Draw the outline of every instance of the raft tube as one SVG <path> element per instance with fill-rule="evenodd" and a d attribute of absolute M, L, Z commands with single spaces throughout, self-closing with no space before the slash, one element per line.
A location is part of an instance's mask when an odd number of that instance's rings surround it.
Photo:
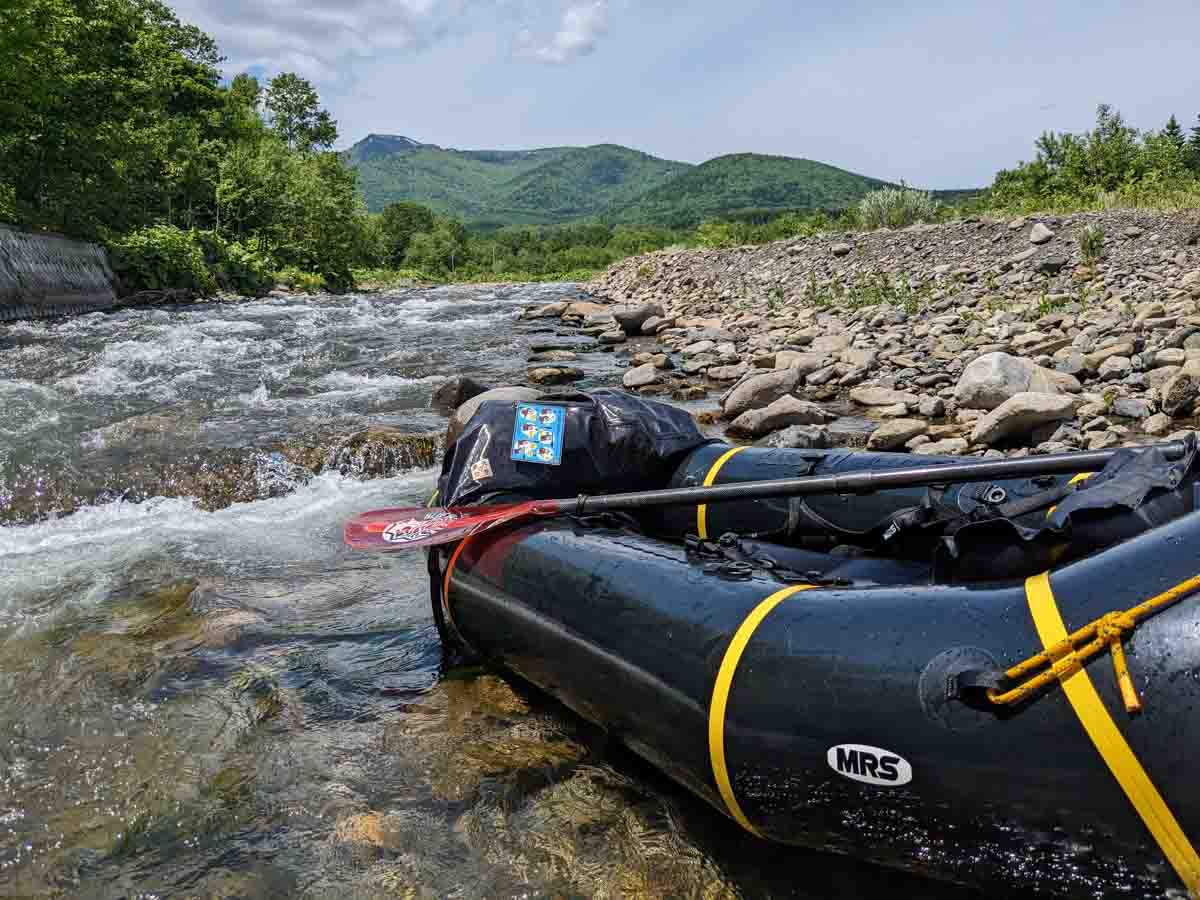
<path fill-rule="evenodd" d="M 998 705 L 970 685 L 972 673 L 1002 671 L 1054 644 L 1068 631 L 1177 587 L 1186 596 L 1200 570 L 1200 515 L 1191 513 L 1085 559 L 1028 579 L 965 585 L 937 584 L 926 567 L 912 562 L 775 548 L 790 569 L 813 573 L 810 583 L 785 584 L 763 572 L 727 574 L 674 543 L 626 530 L 562 518 L 474 537 L 457 546 L 439 573 L 445 627 L 471 650 L 538 686 L 613 736 L 756 836 L 830 851 L 997 890 L 1035 889 L 1071 896 L 1154 896 L 1171 889 L 1200 890 L 1200 786 L 1193 765 L 1200 725 L 1200 597 L 1185 596 L 1125 633 L 1124 652 L 1142 711 L 1128 713 L 1107 649 L 1014 705 Z"/>
<path fill-rule="evenodd" d="M 923 487 L 887 489 L 864 495 L 822 495 L 729 502 L 698 506 L 667 507 L 648 520 L 653 531 L 661 536 L 682 538 L 689 533 L 710 540 L 728 532 L 768 534 L 780 542 L 831 546 L 841 543 L 871 542 L 896 513 L 926 504 L 958 513 L 969 513 L 983 506 L 997 507 L 1067 484 L 1077 476 L 1067 475 L 954 484 L 938 489 Z M 878 453 L 847 450 L 802 450 L 761 448 L 714 443 L 691 452 L 680 465 L 667 487 L 682 488 L 811 476 L 830 476 L 862 471 L 887 471 L 914 466 L 914 456 L 906 453 Z M 917 457 L 922 465 L 961 464 L 961 456 Z"/>

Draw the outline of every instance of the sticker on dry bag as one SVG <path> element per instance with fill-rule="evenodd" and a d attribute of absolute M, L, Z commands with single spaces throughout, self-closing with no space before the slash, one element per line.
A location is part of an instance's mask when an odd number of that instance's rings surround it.
<path fill-rule="evenodd" d="M 560 465 L 562 457 L 565 408 L 529 403 L 517 404 L 511 458 L 516 461 L 536 463 L 546 465 Z"/>
<path fill-rule="evenodd" d="M 845 777 L 868 784 L 891 787 L 907 784 L 912 780 L 912 769 L 910 764 L 897 754 L 872 746 L 856 744 L 845 744 L 832 747 L 827 751 L 827 762 L 832 769 Z"/>
<path fill-rule="evenodd" d="M 482 482 L 493 477 L 493 470 L 490 463 L 486 458 L 482 458 L 473 464 L 470 468 L 471 475 L 474 481 L 478 482 Z"/>

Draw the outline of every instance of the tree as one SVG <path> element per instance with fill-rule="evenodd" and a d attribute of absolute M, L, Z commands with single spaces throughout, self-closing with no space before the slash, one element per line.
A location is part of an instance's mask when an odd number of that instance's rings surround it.
<path fill-rule="evenodd" d="M 1191 136 L 1188 142 L 1188 160 L 1190 168 L 1195 172 L 1200 174 L 1200 124 L 1198 124 L 1191 129 Z M 1196 117 L 1200 120 L 1200 114 Z"/>
<path fill-rule="evenodd" d="M 264 104 L 272 127 L 284 140 L 290 149 L 306 152 L 331 148 L 338 136 L 336 124 L 327 111 L 320 108 L 318 93 L 309 81 L 293 73 L 282 73 L 270 81 L 265 94 Z"/>
<path fill-rule="evenodd" d="M 384 236 L 385 250 L 389 263 L 395 267 L 402 264 L 413 236 L 418 233 L 431 231 L 434 226 L 434 214 L 429 208 L 412 202 L 397 202 L 386 207 L 381 214 L 381 224 Z"/>
<path fill-rule="evenodd" d="M 418 232 L 411 237 L 404 265 L 437 275 L 456 274 L 458 264 L 467 258 L 467 239 L 465 229 L 462 224 L 452 219 L 437 219 L 432 231 Z"/>
<path fill-rule="evenodd" d="M 1176 145 L 1181 150 L 1184 148 L 1186 140 L 1183 130 L 1174 114 L 1172 114 L 1163 130 L 1162 135 L 1165 139 Z"/>

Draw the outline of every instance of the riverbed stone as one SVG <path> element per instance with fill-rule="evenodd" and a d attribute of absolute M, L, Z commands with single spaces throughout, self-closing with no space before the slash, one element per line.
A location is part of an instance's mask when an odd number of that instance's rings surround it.
<path fill-rule="evenodd" d="M 623 384 L 626 388 L 635 389 L 649 386 L 660 382 L 663 378 L 661 371 L 651 362 L 630 369 L 623 375 Z"/>
<path fill-rule="evenodd" d="M 860 406 L 875 407 L 891 407 L 902 405 L 908 408 L 915 408 L 921 400 L 917 395 L 907 392 L 884 387 L 872 386 L 861 386 L 851 389 L 850 394 L 851 400 Z"/>
<path fill-rule="evenodd" d="M 831 446 L 830 441 L 830 435 L 828 429 L 819 425 L 793 425 L 773 432 L 755 442 L 755 446 L 776 449 L 825 449 Z"/>
<path fill-rule="evenodd" d="M 657 303 L 642 303 L 640 304 L 626 304 L 616 305 L 610 308 L 611 315 L 625 333 L 638 333 L 646 321 L 652 317 L 664 317 L 663 307 Z"/>
<path fill-rule="evenodd" d="M 994 409 L 1016 394 L 1028 392 L 1055 394 L 1060 392 L 1059 383 L 1055 373 L 1038 365 L 1027 359 L 1002 352 L 991 352 L 978 357 L 965 367 L 955 387 L 954 396 L 960 407 L 988 410 Z"/>
<path fill-rule="evenodd" d="M 723 402 L 723 410 L 726 417 L 733 419 L 750 409 L 764 407 L 776 400 L 793 392 L 800 383 L 802 376 L 798 370 L 790 369 L 783 369 L 754 374 L 736 385 Z"/>
<path fill-rule="evenodd" d="M 560 318 L 566 311 L 570 304 L 566 301 L 559 301 L 550 303 L 533 309 L 527 310 L 523 316 L 527 319 L 550 318 Z"/>
<path fill-rule="evenodd" d="M 1112 406 L 1112 411 L 1114 415 L 1127 418 L 1140 419 L 1148 419 L 1154 412 L 1154 406 L 1151 401 L 1143 398 L 1123 397 L 1115 400 Z"/>
<path fill-rule="evenodd" d="M 1192 410 L 1195 403 L 1200 394 L 1200 374 L 1185 368 L 1171 378 L 1161 387 L 1159 396 L 1162 411 L 1168 415 L 1175 417 L 1186 415 Z"/>
<path fill-rule="evenodd" d="M 450 412 L 458 408 L 471 399 L 483 393 L 488 390 L 487 386 L 466 375 L 455 375 L 442 382 L 434 389 L 431 399 L 431 407 L 439 411 Z"/>
<path fill-rule="evenodd" d="M 922 442 L 912 447 L 911 452 L 917 455 L 960 455 L 968 449 L 970 445 L 966 439 L 960 438 L 947 438 L 937 441 Z M 919 441 L 924 435 L 914 438 L 912 442 Z"/>
<path fill-rule="evenodd" d="M 1039 222 L 1032 227 L 1029 236 L 1029 240 L 1032 244 L 1039 245 L 1049 242 L 1056 235 L 1053 231 L 1043 223 Z"/>
<path fill-rule="evenodd" d="M 977 422 L 971 436 L 971 442 L 977 444 L 994 444 L 1027 435 L 1039 425 L 1073 418 L 1077 403 L 1075 399 L 1067 395 L 1046 393 L 1023 392 L 1015 395 L 991 411 Z"/>
<path fill-rule="evenodd" d="M 765 407 L 747 410 L 737 417 L 727 429 L 730 434 L 752 437 L 757 437 L 776 430 L 794 425 L 814 425 L 827 423 L 837 417 L 815 403 L 788 395 L 777 399 Z"/>
<path fill-rule="evenodd" d="M 905 445 L 911 439 L 926 432 L 929 426 L 925 420 L 899 418 L 886 421 L 869 436 L 867 444 L 868 450 L 889 451 Z"/>
<path fill-rule="evenodd" d="M 582 379 L 585 373 L 580 369 L 568 366 L 544 366 L 527 370 L 527 377 L 533 384 L 550 385 L 558 385 L 567 384 Z"/>

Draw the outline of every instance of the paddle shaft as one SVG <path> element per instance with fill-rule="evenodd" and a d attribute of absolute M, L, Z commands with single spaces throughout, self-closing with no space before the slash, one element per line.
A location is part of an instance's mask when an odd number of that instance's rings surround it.
<path fill-rule="evenodd" d="M 574 500 L 545 501 L 557 505 L 562 513 L 582 514 L 675 505 L 706 504 L 740 500 L 825 494 L 864 494 L 886 489 L 1095 471 L 1102 469 L 1119 450 L 1103 450 L 1009 459 L 907 467 L 888 471 L 857 471 L 839 475 L 806 477 L 739 483 L 707 487 L 682 488 L 597 496 L 582 496 Z M 1186 443 L 1178 441 L 1145 446 L 1162 450 L 1168 459 L 1179 459 L 1186 451 Z"/>

